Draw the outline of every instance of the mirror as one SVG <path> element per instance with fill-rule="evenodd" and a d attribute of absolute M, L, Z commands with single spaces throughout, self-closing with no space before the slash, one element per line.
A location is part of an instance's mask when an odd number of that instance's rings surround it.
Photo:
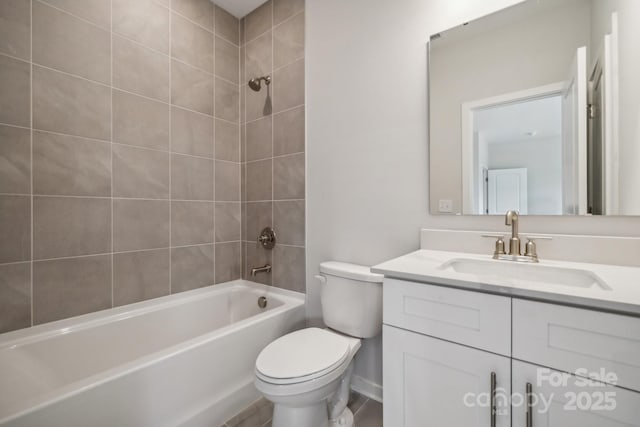
<path fill-rule="evenodd" d="M 640 49 L 639 0 L 527 0 L 508 8 L 432 36 L 429 45 L 429 102 L 430 210 L 432 214 L 502 215 L 511 209 L 530 215 L 640 215 Z"/>

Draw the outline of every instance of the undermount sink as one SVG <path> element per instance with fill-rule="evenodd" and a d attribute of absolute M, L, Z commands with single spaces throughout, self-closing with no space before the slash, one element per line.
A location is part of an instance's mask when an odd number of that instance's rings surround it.
<path fill-rule="evenodd" d="M 525 284 L 539 284 L 580 288 L 599 288 L 603 290 L 611 290 L 611 288 L 593 272 L 586 270 L 548 266 L 536 264 L 527 264 L 508 261 L 467 259 L 460 258 L 447 261 L 437 268 L 441 270 L 487 277 L 489 278 L 507 280 L 516 285 L 520 283 Z"/>

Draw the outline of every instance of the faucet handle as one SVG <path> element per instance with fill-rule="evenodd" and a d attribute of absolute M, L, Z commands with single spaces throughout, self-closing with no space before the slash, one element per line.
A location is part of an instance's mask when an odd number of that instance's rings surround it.
<path fill-rule="evenodd" d="M 527 240 L 528 240 L 525 246 L 525 251 L 524 255 L 532 258 L 537 261 L 538 260 L 537 249 L 535 241 L 538 240 L 552 240 L 552 238 L 548 236 L 540 236 L 532 235 L 530 236 L 526 236 Z"/>
<path fill-rule="evenodd" d="M 493 253 L 493 258 L 496 259 L 501 255 L 506 255 L 505 248 L 504 235 L 497 234 L 493 235 L 486 234 L 488 235 L 482 235 L 482 237 L 487 238 L 496 238 L 494 254 Z"/>

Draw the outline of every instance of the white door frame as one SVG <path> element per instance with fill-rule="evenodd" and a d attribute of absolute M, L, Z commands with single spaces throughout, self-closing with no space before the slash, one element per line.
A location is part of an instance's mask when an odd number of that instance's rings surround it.
<path fill-rule="evenodd" d="M 477 109 L 546 97 L 557 95 L 561 95 L 564 86 L 564 82 L 558 82 L 547 85 L 532 88 L 520 91 L 513 92 L 473 101 L 462 103 L 461 107 L 462 133 L 462 208 L 463 214 L 484 214 L 481 212 L 473 212 L 475 206 L 474 201 L 474 189 L 477 187 L 475 183 L 478 178 L 475 173 L 474 160 L 474 113 Z"/>

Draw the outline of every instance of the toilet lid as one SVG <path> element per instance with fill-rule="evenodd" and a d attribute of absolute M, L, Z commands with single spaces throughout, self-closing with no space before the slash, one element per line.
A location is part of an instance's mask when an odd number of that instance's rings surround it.
<path fill-rule="evenodd" d="M 329 331 L 317 328 L 307 328 L 286 335 L 274 341 L 262 350 L 256 361 L 256 370 L 261 376 L 276 380 L 291 380 L 295 382 L 315 378 L 333 370 L 347 359 L 349 352 L 349 339 Z"/>

